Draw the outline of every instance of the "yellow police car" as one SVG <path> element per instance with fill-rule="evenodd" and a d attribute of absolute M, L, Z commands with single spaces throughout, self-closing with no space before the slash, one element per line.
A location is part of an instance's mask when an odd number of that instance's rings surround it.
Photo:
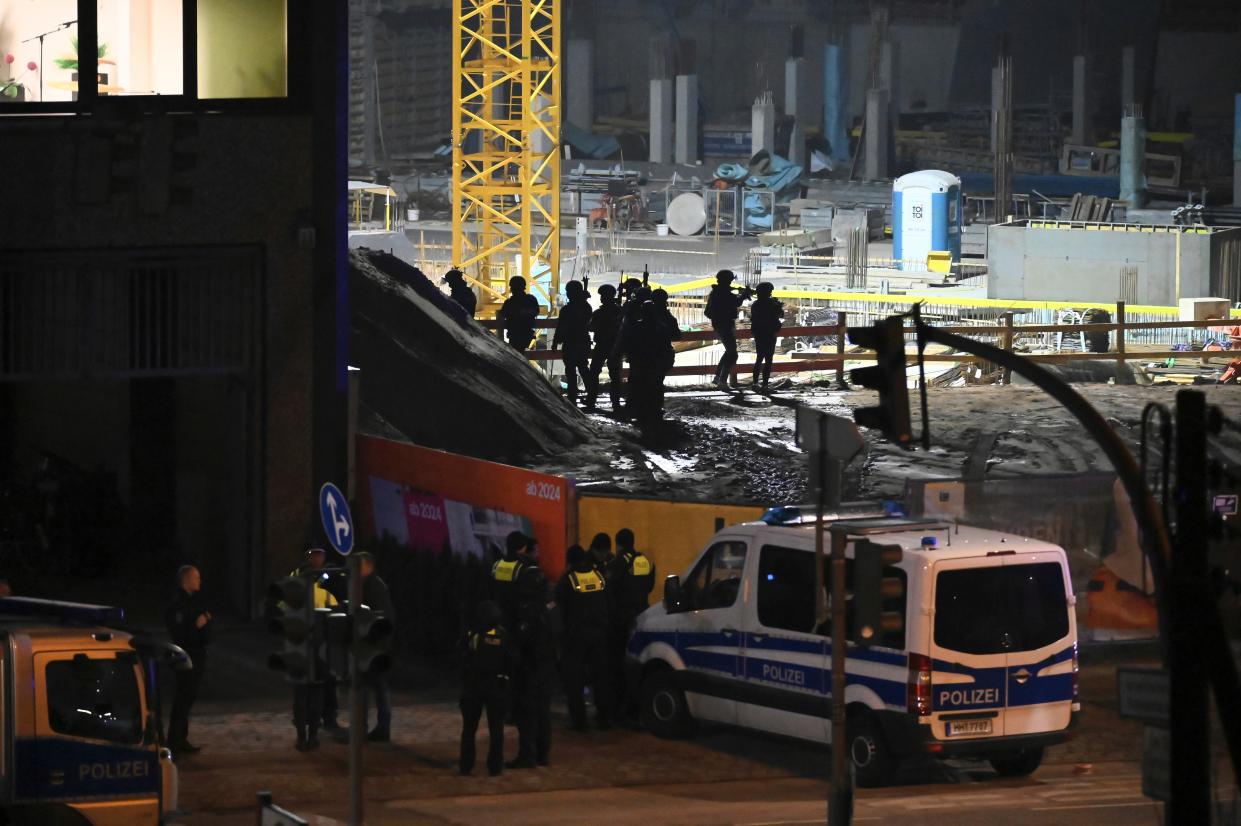
<path fill-rule="evenodd" d="M 168 750 L 160 746 L 160 727 L 153 700 L 155 692 L 147 677 L 157 660 L 179 665 L 187 661 L 181 649 L 113 629 L 124 618 L 119 608 L 23 598 L 0 598 L 0 822 L 19 824 L 49 823 L 126 824 L 160 824 L 176 806 L 176 770 Z"/>

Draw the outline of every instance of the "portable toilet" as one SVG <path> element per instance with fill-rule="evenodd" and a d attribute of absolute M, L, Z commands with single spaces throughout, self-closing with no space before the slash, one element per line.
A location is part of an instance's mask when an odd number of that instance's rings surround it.
<path fill-rule="evenodd" d="M 923 268 L 931 252 L 947 252 L 953 262 L 960 259 L 962 208 L 961 182 L 959 177 L 940 170 L 924 170 L 903 175 L 895 180 L 893 186 L 893 220 L 894 258 Z"/>

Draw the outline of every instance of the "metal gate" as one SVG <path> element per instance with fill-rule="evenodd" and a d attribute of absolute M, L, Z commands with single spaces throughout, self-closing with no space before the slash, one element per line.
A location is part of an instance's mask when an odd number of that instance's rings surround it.
<path fill-rule="evenodd" d="M 262 318 L 263 253 L 260 247 L 176 247 L 155 249 L 0 252 L 0 381 L 41 380 L 61 378 L 132 378 L 245 373 L 257 364 Z"/>

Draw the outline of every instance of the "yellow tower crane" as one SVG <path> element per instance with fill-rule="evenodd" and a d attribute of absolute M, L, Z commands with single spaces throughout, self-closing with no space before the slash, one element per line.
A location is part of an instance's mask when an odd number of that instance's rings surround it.
<path fill-rule="evenodd" d="M 559 0 L 454 0 L 453 213 L 453 262 L 480 290 L 482 315 L 492 315 L 507 295 L 509 277 L 523 275 L 533 294 L 549 306 L 555 306 L 559 294 L 561 81 Z"/>

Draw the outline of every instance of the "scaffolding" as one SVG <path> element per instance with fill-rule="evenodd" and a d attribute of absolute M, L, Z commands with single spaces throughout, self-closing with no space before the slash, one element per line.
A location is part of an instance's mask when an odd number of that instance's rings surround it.
<path fill-rule="evenodd" d="M 454 0 L 453 151 L 453 255 L 456 265 L 481 290 L 480 311 L 490 316 L 507 295 L 509 277 L 521 274 L 539 301 L 553 308 L 559 295 L 560 236 L 560 141 L 561 119 L 560 31 L 557 0 Z"/>

